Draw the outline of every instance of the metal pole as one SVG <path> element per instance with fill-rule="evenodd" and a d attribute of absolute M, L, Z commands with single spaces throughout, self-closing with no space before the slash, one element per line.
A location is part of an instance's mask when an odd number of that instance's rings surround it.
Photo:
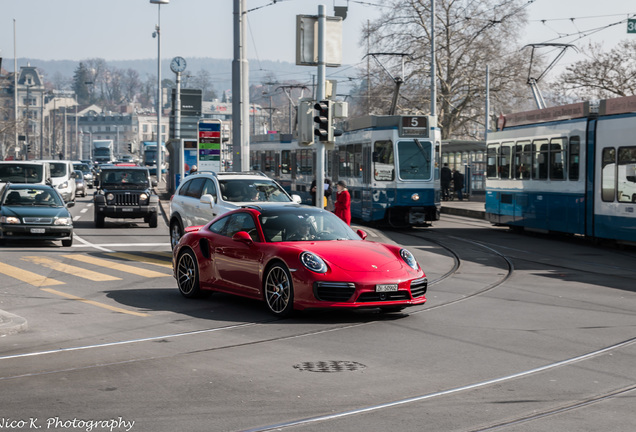
<path fill-rule="evenodd" d="M 180 181 L 183 181 L 185 175 L 184 162 L 184 153 L 183 142 L 180 137 L 181 108 L 181 101 L 180 97 L 181 85 L 181 72 L 176 72 L 176 86 L 175 109 L 174 134 L 175 138 L 178 141 L 179 155 L 177 159 L 179 162 L 179 175 Z"/>
<path fill-rule="evenodd" d="M 246 171 L 250 169 L 249 160 L 250 140 L 250 128 L 249 105 L 250 101 L 249 94 L 249 64 L 247 58 L 247 7 L 246 0 L 241 0 L 242 17 L 241 22 L 241 38 L 242 42 L 241 47 L 241 87 L 242 85 L 241 98 L 242 121 L 241 125 L 242 129 L 241 154 L 241 162 L 242 170 Z"/>
<path fill-rule="evenodd" d="M 436 116 L 437 109 L 436 106 L 436 73 L 435 50 L 435 0 L 431 0 L 431 63 L 430 67 L 431 71 L 431 115 Z"/>
<path fill-rule="evenodd" d="M 485 121 L 484 134 L 484 138 L 485 142 L 488 138 L 489 126 L 489 109 L 490 111 L 489 102 L 489 67 L 487 64 L 486 69 L 486 83 L 485 106 Z"/>
<path fill-rule="evenodd" d="M 243 88 L 242 85 L 242 45 L 244 42 L 242 36 L 243 14 L 244 12 L 242 0 L 234 0 L 234 22 L 233 26 L 234 38 L 234 58 L 232 64 L 232 123 L 233 171 L 242 171 L 242 151 L 243 133 L 242 122 L 243 122 L 241 105 Z"/>
<path fill-rule="evenodd" d="M 16 149 L 18 146 L 18 110 L 18 90 L 17 86 L 18 82 L 17 57 L 16 40 L 16 21 L 14 18 L 13 22 L 14 38 L 14 124 L 15 140 L 14 144 Z"/>
<path fill-rule="evenodd" d="M 326 45 L 325 38 L 326 22 L 325 5 L 318 5 L 318 55 L 317 78 L 316 99 L 320 101 L 325 99 L 325 88 L 326 64 L 325 57 Z M 316 206 L 323 209 L 324 195 L 324 187 L 325 155 L 325 146 L 315 135 L 314 142 L 316 149 Z"/>
<path fill-rule="evenodd" d="M 161 45 L 160 22 L 160 10 L 161 4 L 158 2 L 158 23 L 156 27 L 158 43 L 158 67 L 157 65 L 158 77 L 157 102 L 157 145 L 156 168 L 157 183 L 161 183 L 162 179 L 162 157 L 161 134 L 161 117 L 162 105 L 161 72 Z"/>

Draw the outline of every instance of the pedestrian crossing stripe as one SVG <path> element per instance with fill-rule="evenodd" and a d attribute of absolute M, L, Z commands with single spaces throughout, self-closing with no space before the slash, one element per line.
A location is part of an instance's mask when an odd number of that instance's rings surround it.
<path fill-rule="evenodd" d="M 5 264 L 0 262 L 0 273 L 37 287 L 47 286 L 62 285 L 66 283 L 60 281 L 17 267 Z"/>
<path fill-rule="evenodd" d="M 131 261 L 136 261 L 145 263 L 159 266 L 172 269 L 172 263 L 165 260 L 138 255 L 133 254 L 129 253 L 119 252 L 111 252 L 106 254 L 107 256 L 125 259 Z"/>
<path fill-rule="evenodd" d="M 81 262 L 111 269 L 123 272 L 137 275 L 150 278 L 172 276 L 172 273 L 163 273 L 151 270 L 147 270 L 139 267 L 118 263 L 108 260 L 80 254 L 67 254 L 62 257 Z"/>
<path fill-rule="evenodd" d="M 24 256 L 22 259 L 51 269 L 69 274 L 96 282 L 107 281 L 121 280 L 121 278 L 89 270 L 79 267 L 66 264 L 50 258 L 37 256 Z"/>

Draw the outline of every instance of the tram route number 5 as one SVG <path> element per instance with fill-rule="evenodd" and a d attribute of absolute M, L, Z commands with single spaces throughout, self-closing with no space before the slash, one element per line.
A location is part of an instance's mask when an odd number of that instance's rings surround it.
<path fill-rule="evenodd" d="M 428 137 L 428 118 L 425 116 L 403 116 L 400 126 L 400 130 L 399 132 L 400 136 L 411 136 Z"/>
<path fill-rule="evenodd" d="M 636 33 L 636 19 L 628 19 L 627 22 L 627 33 Z"/>

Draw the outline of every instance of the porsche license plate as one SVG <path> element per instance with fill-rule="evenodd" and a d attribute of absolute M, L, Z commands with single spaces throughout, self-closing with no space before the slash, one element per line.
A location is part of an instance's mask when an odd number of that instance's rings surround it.
<path fill-rule="evenodd" d="M 393 292 L 398 291 L 398 285 L 396 284 L 379 284 L 377 285 L 376 286 L 376 292 Z"/>
<path fill-rule="evenodd" d="M 45 228 L 31 228 L 30 231 L 30 233 L 35 234 L 44 234 L 46 232 Z"/>

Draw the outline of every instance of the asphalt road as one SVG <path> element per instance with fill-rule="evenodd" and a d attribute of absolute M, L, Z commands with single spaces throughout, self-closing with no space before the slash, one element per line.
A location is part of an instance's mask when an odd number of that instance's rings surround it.
<path fill-rule="evenodd" d="M 635 250 L 597 247 L 580 241 L 512 233 L 477 220 L 448 216 L 431 228 L 391 232 L 370 228 L 368 240 L 394 242 L 409 247 L 427 273 L 430 283 L 427 304 L 396 314 L 381 314 L 376 311 L 307 312 L 279 321 L 268 314 L 263 303 L 219 294 L 198 301 L 181 298 L 171 274 L 167 226 L 150 229 L 142 222 L 114 221 L 101 230 L 93 229 L 89 201 L 74 206 L 77 240 L 71 249 L 53 243 L 2 247 L 2 265 L 21 267 L 42 277 L 32 284 L 4 273 L 0 297 L 0 309 L 25 318 L 27 329 L 0 337 L 0 426 L 13 429 L 147 431 L 204 431 L 283 430 L 308 431 L 471 431 L 486 430 L 527 431 L 633 431 L 633 402 L 636 387 Z"/>

